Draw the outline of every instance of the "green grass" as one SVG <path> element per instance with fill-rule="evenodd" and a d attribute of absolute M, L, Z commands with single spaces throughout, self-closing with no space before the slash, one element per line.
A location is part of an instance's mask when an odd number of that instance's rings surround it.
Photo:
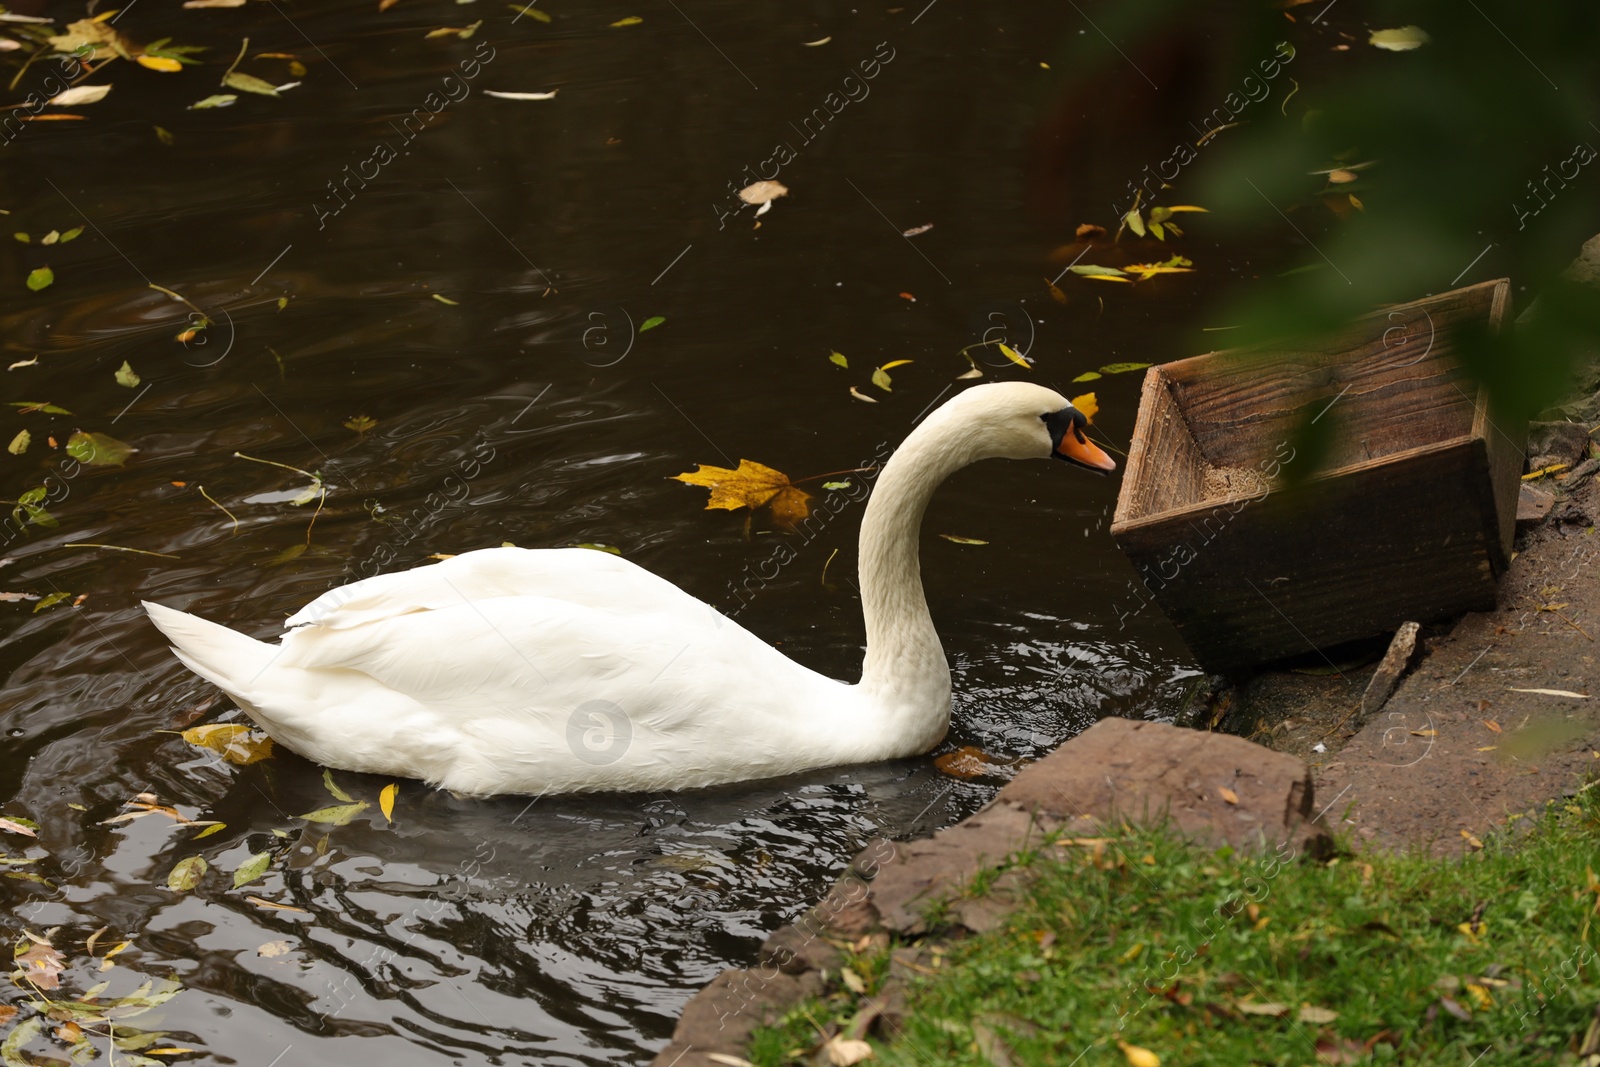
<path fill-rule="evenodd" d="M 1327 863 L 1196 849 L 1157 829 L 1129 829 L 1098 847 L 1051 841 L 1007 866 L 1026 869 L 1020 905 L 1003 927 L 988 934 L 948 942 L 937 930 L 922 940 L 922 970 L 907 970 L 905 1028 L 887 1043 L 872 1037 L 875 1065 L 1123 1065 L 1140 1063 L 1139 1047 L 1157 1055 L 1163 1065 L 1374 1063 L 1445 1065 L 1579 1064 L 1578 1052 L 1600 1005 L 1600 961 L 1595 950 L 1600 908 L 1600 788 L 1513 825 L 1463 860 L 1348 852 Z M 780 1027 L 757 1032 L 748 1055 L 762 1067 L 812 1061 L 827 1035 L 862 1030 L 860 1013 L 889 977 L 889 951 L 881 940 L 849 955 L 850 977 L 830 974 L 828 995 L 791 1013 Z M 995 886 L 993 872 L 968 888 L 974 896 Z M 929 913 L 940 920 L 953 913 L 947 905 Z"/>

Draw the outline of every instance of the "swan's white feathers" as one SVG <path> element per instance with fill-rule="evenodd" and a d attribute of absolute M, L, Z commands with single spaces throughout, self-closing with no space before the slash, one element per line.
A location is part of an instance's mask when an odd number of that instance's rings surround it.
<path fill-rule="evenodd" d="M 694 788 L 925 752 L 943 738 L 949 722 L 949 673 L 920 588 L 917 528 L 932 491 L 952 470 L 987 457 L 1045 458 L 1053 445 L 1042 418 L 1068 404 L 1060 394 L 1029 383 L 982 384 L 959 394 L 923 421 L 881 472 L 861 526 L 860 586 L 869 642 L 860 685 L 844 685 L 796 663 L 728 618 L 632 562 L 591 549 L 486 549 L 408 571 L 369 578 L 325 593 L 290 618 L 280 645 L 257 641 L 211 622 L 150 603 L 147 609 L 184 664 L 231 695 L 252 719 L 288 749 L 333 768 L 416 778 L 471 794 Z"/>

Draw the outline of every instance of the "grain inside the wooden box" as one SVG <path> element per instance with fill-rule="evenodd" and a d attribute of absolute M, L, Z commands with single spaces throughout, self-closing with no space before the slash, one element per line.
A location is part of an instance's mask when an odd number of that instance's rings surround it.
<path fill-rule="evenodd" d="M 1258 469 L 1245 467 L 1208 466 L 1204 475 L 1202 492 L 1205 499 L 1240 496 L 1256 496 L 1266 492 L 1274 487 L 1275 482 Z"/>

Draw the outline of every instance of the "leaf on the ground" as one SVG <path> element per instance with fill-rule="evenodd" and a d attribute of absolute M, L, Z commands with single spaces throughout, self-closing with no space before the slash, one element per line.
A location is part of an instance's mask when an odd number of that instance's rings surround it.
<path fill-rule="evenodd" d="M 59 977 L 66 964 L 65 956 L 46 940 L 31 937 L 27 951 L 13 955 L 16 963 L 20 966 L 24 978 L 42 990 L 53 990 L 59 988 Z"/>
<path fill-rule="evenodd" d="M 114 374 L 115 380 L 118 384 L 128 388 L 138 387 L 142 379 L 132 368 L 129 362 L 124 360 L 121 366 Z"/>
<path fill-rule="evenodd" d="M 828 1040 L 824 1046 L 829 1062 L 834 1067 L 850 1067 L 872 1057 L 874 1053 L 871 1045 L 867 1041 L 836 1036 Z"/>
<path fill-rule="evenodd" d="M 1333 1022 L 1339 1017 L 1339 1013 L 1326 1008 L 1310 1005 L 1302 1005 L 1297 1016 L 1298 1022 L 1314 1025 L 1321 1025 Z"/>
<path fill-rule="evenodd" d="M 1438 732 L 1436 729 L 1428 728 L 1427 729 L 1415 730 L 1410 731 L 1410 736 L 1429 737 L 1438 737 Z"/>
<path fill-rule="evenodd" d="M 53 270 L 47 266 L 43 266 L 30 271 L 26 279 L 26 285 L 29 290 L 37 292 L 51 285 L 54 280 Z"/>
<path fill-rule="evenodd" d="M 1372 31 L 1369 36 L 1369 44 L 1384 50 L 1397 51 L 1413 50 L 1431 41 L 1431 37 L 1420 26 L 1408 25 L 1398 28 Z"/>
<path fill-rule="evenodd" d="M 1124 271 L 1117 268 L 1091 264 L 1073 264 L 1068 269 L 1073 273 L 1094 280 L 1131 282 Z"/>
<path fill-rule="evenodd" d="M 484 95 L 501 99 L 527 101 L 542 101 L 554 99 L 559 91 L 558 89 L 547 92 L 516 92 L 485 90 Z"/>
<path fill-rule="evenodd" d="M 1007 773 L 1012 764 L 989 754 L 974 746 L 963 746 L 954 751 L 935 757 L 934 763 L 938 770 L 949 776 L 967 780 Z"/>
<path fill-rule="evenodd" d="M 971 1029 L 974 1043 L 984 1059 L 994 1067 L 1018 1067 L 1015 1051 L 996 1031 L 990 1024 L 990 1016 L 972 1020 Z"/>
<path fill-rule="evenodd" d="M 31 444 L 31 432 L 25 428 L 18 432 L 8 445 L 7 450 L 10 454 L 19 455 L 25 452 Z"/>
<path fill-rule="evenodd" d="M 1371 1050 L 1368 1045 L 1350 1038 L 1330 1034 L 1318 1038 L 1316 1045 L 1317 1063 L 1334 1067 L 1347 1067 L 1371 1062 Z"/>
<path fill-rule="evenodd" d="M 1129 1067 L 1160 1067 L 1161 1061 L 1157 1054 L 1148 1049 L 1118 1040 L 1118 1047 L 1123 1053 Z"/>
<path fill-rule="evenodd" d="M 1118 362 L 1105 365 L 1100 368 L 1101 374 L 1117 374 L 1147 369 L 1151 364 L 1147 362 Z"/>
<path fill-rule="evenodd" d="M 1511 691 L 1550 696 L 1580 699 L 1588 699 L 1588 695 L 1566 690 L 1542 688 L 1520 688 L 1510 687 Z"/>
<path fill-rule="evenodd" d="M 758 463 L 741 458 L 737 470 L 699 464 L 696 472 L 686 472 L 672 477 L 676 481 L 708 488 L 711 492 L 706 508 L 734 510 L 741 507 L 756 508 L 770 503 L 776 516 L 794 516 L 795 521 L 808 515 L 810 495 L 792 484 L 787 475 Z"/>
<path fill-rule="evenodd" d="M 182 739 L 190 744 L 216 752 L 229 762 L 238 765 L 247 765 L 268 757 L 272 754 L 273 739 L 263 734 L 254 734 L 251 726 L 235 723 L 220 723 L 191 727 L 181 732 Z"/>
<path fill-rule="evenodd" d="M 1278 1017 L 1286 1016 L 1291 1011 L 1287 1005 L 1271 1002 L 1237 1001 L 1233 1006 L 1239 1011 L 1245 1014 Z"/>
<path fill-rule="evenodd" d="M 273 84 L 253 75 L 238 71 L 230 71 L 222 80 L 223 85 L 243 92 L 274 97 L 279 97 L 279 90 Z"/>
<path fill-rule="evenodd" d="M 1219 794 L 1225 802 L 1231 805 L 1237 805 L 1240 801 L 1235 791 L 1227 787 L 1219 787 Z"/>
<path fill-rule="evenodd" d="M 610 23 L 610 28 L 618 28 L 640 24 L 644 21 L 641 17 L 635 16 L 629 16 Z"/>
<path fill-rule="evenodd" d="M 755 205 L 765 205 L 776 199 L 787 195 L 790 190 L 780 182 L 769 180 L 755 182 L 739 191 L 738 195 L 741 200 L 748 204 Z"/>
<path fill-rule="evenodd" d="M 186 892 L 196 887 L 207 870 L 207 864 L 203 857 L 197 855 L 187 857 L 174 866 L 167 878 L 167 886 L 178 893 Z"/>
<path fill-rule="evenodd" d="M 0 817 L 0 831 L 14 833 L 33 838 L 37 838 L 38 825 L 31 820 L 24 819 Z"/>
<path fill-rule="evenodd" d="M 137 449 L 105 434 L 76 431 L 68 440 L 66 447 L 67 454 L 81 463 L 92 465 L 122 466 Z"/>
<path fill-rule="evenodd" d="M 832 351 L 829 356 L 829 360 L 836 365 L 848 369 L 848 358 L 841 353 L 836 351 Z"/>
<path fill-rule="evenodd" d="M 328 791 L 335 799 L 345 803 L 354 803 L 354 798 L 336 784 L 332 778 L 331 769 L 325 768 L 323 776 L 323 784 Z"/>
<path fill-rule="evenodd" d="M 1086 420 L 1092 423 L 1095 416 L 1098 412 L 1097 395 L 1093 392 L 1070 398 L 1069 402 L 1085 416 Z"/>
<path fill-rule="evenodd" d="M 232 106 L 239 98 L 233 94 L 213 94 L 187 107 L 191 110 L 217 108 Z"/>
<path fill-rule="evenodd" d="M 394 806 L 398 790 L 398 783 L 390 783 L 380 791 L 379 800 L 379 807 L 386 820 L 392 823 Z"/>
<path fill-rule="evenodd" d="M 667 317 L 663 316 L 651 316 L 643 321 L 639 328 L 639 332 L 643 332 L 657 327 L 665 323 Z"/>
<path fill-rule="evenodd" d="M 366 801 L 321 808 L 298 817 L 309 822 L 338 826 L 346 825 L 369 806 Z"/>
<path fill-rule="evenodd" d="M 1468 830 L 1463 829 L 1458 832 L 1466 843 L 1469 849 L 1473 851 L 1478 851 L 1484 848 L 1482 841 Z"/>
<path fill-rule="evenodd" d="M 990 544 L 988 541 L 950 534 L 942 533 L 938 535 L 943 539 L 957 544 L 981 546 Z"/>
<path fill-rule="evenodd" d="M 251 856 L 233 874 L 233 886 L 236 890 L 262 877 L 270 866 L 273 855 L 269 852 L 261 852 Z"/>

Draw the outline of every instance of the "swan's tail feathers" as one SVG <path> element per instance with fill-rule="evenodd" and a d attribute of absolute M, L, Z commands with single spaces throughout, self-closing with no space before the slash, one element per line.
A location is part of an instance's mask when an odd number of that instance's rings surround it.
<path fill-rule="evenodd" d="M 142 602 L 152 621 L 172 643 L 175 654 L 189 668 L 238 699 L 273 661 L 280 650 L 277 646 L 256 640 L 229 628 L 181 611 L 150 602 Z"/>

